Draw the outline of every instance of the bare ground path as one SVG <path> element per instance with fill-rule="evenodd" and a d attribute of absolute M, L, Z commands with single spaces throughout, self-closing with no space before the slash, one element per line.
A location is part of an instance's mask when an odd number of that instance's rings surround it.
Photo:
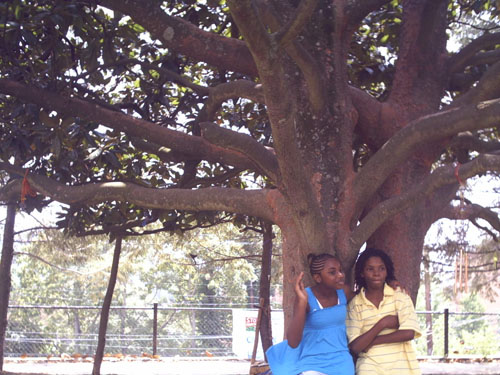
<path fill-rule="evenodd" d="M 101 369 L 101 375 L 243 375 L 249 374 L 250 364 L 248 360 L 225 358 L 176 358 L 166 357 L 157 359 L 141 358 L 125 358 L 120 359 L 106 358 L 103 363 Z M 4 372 L 0 375 L 88 375 L 92 373 L 92 358 L 82 358 L 69 360 L 38 358 L 6 358 L 4 362 Z M 423 375 L 500 375 L 500 360 L 482 361 L 477 360 L 457 361 L 422 360 L 420 363 Z"/>

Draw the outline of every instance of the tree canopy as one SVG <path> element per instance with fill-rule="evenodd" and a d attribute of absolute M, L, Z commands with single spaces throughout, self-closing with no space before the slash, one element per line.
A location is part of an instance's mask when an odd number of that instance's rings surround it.
<path fill-rule="evenodd" d="M 398 278 L 416 295 L 424 235 L 432 223 L 442 217 L 488 220 L 496 231 L 500 226 L 495 212 L 471 203 L 466 214 L 453 203 L 459 185 L 471 177 L 500 170 L 497 127 L 500 120 L 500 38 L 497 2 L 489 0 L 322 0 L 247 0 L 165 1 L 151 0 L 51 1 L 9 0 L 1 3 L 0 168 L 14 178 L 1 189 L 1 200 L 21 199 L 26 208 L 42 207 L 48 199 L 66 204 L 58 225 L 76 233 L 112 233 L 118 229 L 132 235 L 156 231 L 150 224 L 161 222 L 164 231 L 181 231 L 227 221 L 254 227 L 260 219 L 279 225 L 283 238 L 283 259 L 286 308 L 293 293 L 292 281 L 305 266 L 307 252 L 336 252 L 348 273 L 364 243 L 387 250 L 395 261 Z M 450 53 L 447 46 L 454 41 L 460 48 Z"/>

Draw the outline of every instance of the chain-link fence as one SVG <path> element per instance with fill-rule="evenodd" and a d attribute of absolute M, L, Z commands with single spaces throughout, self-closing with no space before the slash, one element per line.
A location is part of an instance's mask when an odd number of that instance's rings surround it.
<path fill-rule="evenodd" d="M 458 356 L 476 356 L 480 357 L 493 356 L 497 357 L 500 356 L 500 314 L 489 313 L 459 312 L 450 312 L 447 308 L 443 311 L 423 311 L 417 313 L 420 321 L 422 336 L 415 341 L 419 356 L 435 356 L 439 357 Z"/>
<path fill-rule="evenodd" d="M 159 307 L 155 305 L 151 307 L 138 308 L 128 307 L 111 307 L 106 338 L 106 353 L 110 355 L 209 356 L 233 356 L 233 308 L 187 308 Z M 96 349 L 100 315 L 100 309 L 95 307 L 24 306 L 10 306 L 4 352 L 6 356 L 58 356 L 64 353 L 71 355 L 93 355 Z M 417 312 L 423 335 L 415 341 L 419 356 L 500 356 L 500 314 L 470 313 L 456 313 L 445 311 Z"/>
<path fill-rule="evenodd" d="M 106 337 L 106 353 L 120 355 L 145 355 L 143 354 L 166 356 L 198 356 L 202 355 L 225 356 L 232 355 L 232 309 L 192 308 L 166 308 L 154 306 L 149 308 L 117 307 L 111 308 Z M 4 354 L 8 356 L 39 356 L 69 354 L 93 355 L 96 349 L 100 315 L 100 309 L 95 307 L 11 306 L 9 312 Z"/>

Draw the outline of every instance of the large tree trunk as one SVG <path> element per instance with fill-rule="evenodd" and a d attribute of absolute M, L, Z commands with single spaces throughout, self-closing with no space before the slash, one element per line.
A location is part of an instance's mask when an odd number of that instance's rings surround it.
<path fill-rule="evenodd" d="M 122 237 L 118 236 L 116 240 L 111 271 L 107 291 L 103 303 L 100 320 L 99 329 L 98 342 L 93 367 L 92 375 L 100 375 L 100 370 L 104 354 L 106 339 L 107 326 L 109 318 L 110 307 L 117 278 L 122 242 Z"/>
<path fill-rule="evenodd" d="M 4 229 L 2 249 L 2 256 L 0 266 L 0 371 L 3 370 L 5 336 L 8 322 L 7 317 L 10 294 L 11 282 L 11 267 L 13 259 L 14 228 L 15 224 L 16 206 L 13 202 L 7 205 L 7 216 Z"/>
<path fill-rule="evenodd" d="M 385 250 L 391 257 L 394 262 L 396 277 L 409 292 L 415 304 L 420 280 L 419 275 L 425 236 L 429 228 L 455 195 L 457 186 L 445 187 L 423 200 L 417 205 L 410 208 L 395 216 L 380 227 L 369 240 L 367 245 Z M 385 197 L 396 196 L 410 189 L 428 175 L 430 169 L 428 160 L 413 159 L 389 179 L 389 183 L 384 185 L 380 190 L 379 196 Z"/>
<path fill-rule="evenodd" d="M 292 319 L 293 312 L 292 308 L 295 297 L 294 286 L 294 281 L 302 270 L 307 270 L 307 266 L 301 253 L 300 244 L 298 237 L 296 234 L 294 225 L 288 226 L 281 226 L 282 238 L 282 253 L 283 275 L 283 307 L 285 327 L 285 339 L 286 337 L 286 330 L 288 322 Z M 305 272 L 304 276 L 305 284 L 311 285 L 312 280 L 309 276 L 309 272 Z"/>

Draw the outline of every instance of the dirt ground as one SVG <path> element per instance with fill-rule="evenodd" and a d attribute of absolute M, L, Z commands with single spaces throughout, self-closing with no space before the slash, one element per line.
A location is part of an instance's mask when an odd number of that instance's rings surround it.
<path fill-rule="evenodd" d="M 250 361 L 231 358 L 177 358 L 167 357 L 155 359 L 151 358 L 125 358 L 105 358 L 101 367 L 101 375 L 213 375 L 248 375 L 250 371 Z M 92 358 L 87 358 L 5 358 L 4 363 L 4 370 L 3 375 L 91 375 L 93 365 Z M 500 360 L 483 361 L 479 359 L 457 360 L 431 360 L 419 361 L 423 375 L 500 375 Z"/>

